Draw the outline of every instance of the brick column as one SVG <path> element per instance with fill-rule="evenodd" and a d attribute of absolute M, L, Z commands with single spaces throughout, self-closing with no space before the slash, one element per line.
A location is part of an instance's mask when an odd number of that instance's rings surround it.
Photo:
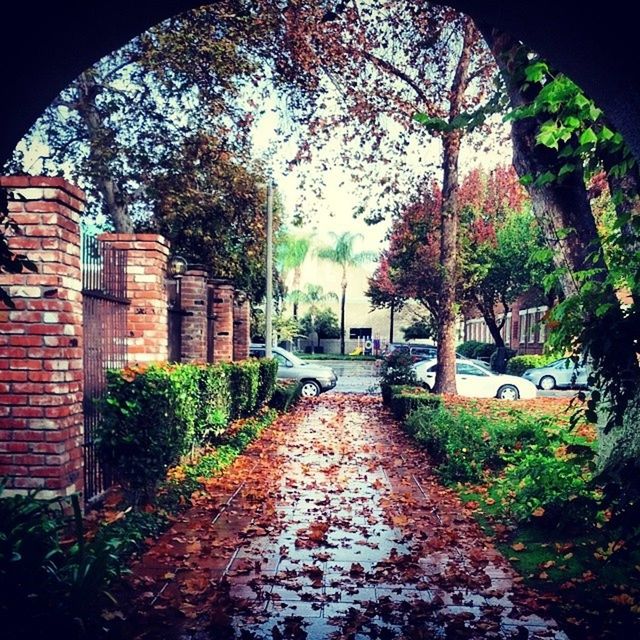
<path fill-rule="evenodd" d="M 155 234 L 123 234 L 108 233 L 100 235 L 99 239 L 119 249 L 127 249 L 127 294 L 131 301 L 127 317 L 127 349 L 130 362 L 151 362 L 166 361 L 168 357 L 168 321 L 166 279 L 167 262 L 169 254 L 169 243 L 163 236 Z"/>
<path fill-rule="evenodd" d="M 23 198 L 10 203 L 11 218 L 20 226 L 22 234 L 9 237 L 9 246 L 19 253 L 25 253 L 38 267 L 37 273 L 0 274 L 0 283 L 10 294 L 16 308 L 9 311 L 0 305 L 0 476 L 9 477 L 8 493 L 12 493 L 41 488 L 40 497 L 66 496 L 83 489 L 82 338 L 82 304 L 80 262 L 79 217 L 85 203 L 84 193 L 61 178 L 1 177 L 0 185 Z"/>
<path fill-rule="evenodd" d="M 250 303 L 243 292 L 236 292 L 233 310 L 233 361 L 239 361 L 249 358 L 250 336 Z"/>
<path fill-rule="evenodd" d="M 233 360 L 233 303 L 234 292 L 233 287 L 230 281 L 221 279 L 213 279 L 209 281 L 210 285 L 213 289 L 213 303 L 212 307 L 214 320 L 213 339 L 213 362 L 228 362 Z"/>
<path fill-rule="evenodd" d="M 188 315 L 183 317 L 182 328 L 182 362 L 207 362 L 207 273 L 204 267 L 194 265 L 189 268 L 187 272 L 181 280 L 181 306 Z"/>

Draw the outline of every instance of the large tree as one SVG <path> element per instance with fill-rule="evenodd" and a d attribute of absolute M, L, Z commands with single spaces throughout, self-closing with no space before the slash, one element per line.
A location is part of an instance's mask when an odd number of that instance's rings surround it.
<path fill-rule="evenodd" d="M 186 141 L 200 131 L 226 139 L 230 151 L 245 149 L 253 108 L 244 101 L 241 88 L 258 74 L 262 37 L 268 32 L 267 21 L 245 0 L 221 0 L 214 4 L 173 18 L 144 33 L 82 73 L 54 102 L 32 129 L 28 141 L 32 147 L 41 143 L 46 150 L 41 169 L 45 174 L 61 172 L 88 191 L 91 213 L 103 215 L 109 225 L 117 231 L 131 232 L 138 222 L 146 218 L 154 205 L 149 184 L 184 147 Z"/>
<path fill-rule="evenodd" d="M 355 242 L 362 238 L 361 234 L 356 234 L 349 232 L 344 232 L 338 235 L 338 234 L 331 232 L 334 243 L 330 246 L 321 247 L 316 254 L 321 258 L 339 266 L 341 271 L 341 301 L 340 326 L 341 354 L 345 354 L 345 317 L 346 293 L 348 282 L 348 270 L 353 267 L 360 266 L 375 259 L 375 254 L 369 251 L 355 251 Z"/>
<path fill-rule="evenodd" d="M 290 272 L 292 273 L 291 289 L 296 292 L 300 290 L 301 268 L 305 261 L 311 247 L 312 237 L 309 235 L 295 235 L 287 231 L 283 231 L 279 236 L 277 240 L 276 257 L 277 268 L 284 277 Z M 293 314 L 293 318 L 297 320 L 299 303 L 298 296 L 292 296 Z"/>
<path fill-rule="evenodd" d="M 173 251 L 181 254 L 190 262 L 204 265 L 213 276 L 233 279 L 235 286 L 246 291 L 255 302 L 264 296 L 265 282 L 264 271 L 266 244 L 266 178 L 260 167 L 232 155 L 223 141 L 205 134 L 198 134 L 189 139 L 174 157 L 170 158 L 151 186 L 155 192 L 153 217 L 149 224 L 152 229 L 165 235 L 171 242 Z M 275 206 L 275 228 L 279 226 L 280 206 Z"/>

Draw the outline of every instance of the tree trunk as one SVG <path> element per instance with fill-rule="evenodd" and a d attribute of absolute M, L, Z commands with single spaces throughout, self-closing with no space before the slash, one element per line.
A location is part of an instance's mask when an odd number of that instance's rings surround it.
<path fill-rule="evenodd" d="M 293 291 L 300 291 L 300 281 L 301 275 L 299 266 L 293 269 L 292 288 Z M 292 311 L 294 320 L 298 320 L 298 304 L 297 300 L 293 302 L 293 307 Z"/>
<path fill-rule="evenodd" d="M 395 305 L 395 301 L 392 300 L 390 306 L 390 327 L 389 340 L 389 344 L 393 343 L 394 335 L 394 323 Z"/>
<path fill-rule="evenodd" d="M 437 350 L 438 368 L 434 392 L 456 394 L 456 362 L 455 358 L 456 336 L 456 289 L 458 273 L 458 213 L 457 198 L 458 176 L 458 161 L 462 137 L 462 129 L 456 129 L 443 135 L 443 180 L 440 258 L 442 270 L 439 295 L 438 338 Z M 461 112 L 464 94 L 469 80 L 470 48 L 473 27 L 470 20 L 466 19 L 464 27 L 463 47 L 452 82 L 449 115 L 450 122 Z"/>
<path fill-rule="evenodd" d="M 347 284 L 346 277 L 346 273 L 343 273 L 343 277 L 341 285 L 342 290 L 341 301 L 341 314 L 340 347 L 340 352 L 343 356 L 345 353 L 345 316 L 346 294 Z"/>
<path fill-rule="evenodd" d="M 104 206 L 108 217 L 113 224 L 116 232 L 121 233 L 132 233 L 134 229 L 132 221 L 128 213 L 126 198 L 109 172 L 109 164 L 107 156 L 112 153 L 110 132 L 103 126 L 102 119 L 97 109 L 95 102 L 99 89 L 90 72 L 84 72 L 79 78 L 78 82 L 79 90 L 79 98 L 75 106 L 80 117 L 87 126 L 89 142 L 89 159 L 92 170 L 92 176 L 104 200 Z"/>
<path fill-rule="evenodd" d="M 557 181 L 541 187 L 527 186 L 531 198 L 534 214 L 553 253 L 555 267 L 563 271 L 561 282 L 563 291 L 566 297 L 575 293 L 579 289 L 573 273 L 592 267 L 605 267 L 602 262 L 593 264 L 588 259 L 599 240 L 595 222 L 590 205 L 582 171 L 578 170 L 566 175 L 562 182 Z M 533 117 L 512 122 L 511 136 L 513 147 L 513 164 L 519 176 L 538 176 L 548 171 L 557 172 L 564 162 L 558 158 L 556 151 L 537 144 L 536 138 L 539 122 Z M 503 77 L 512 108 L 516 108 L 530 104 L 530 98 L 524 94 L 514 73 L 528 53 L 527 49 L 512 36 L 493 30 L 484 29 L 483 33 L 494 55 Z"/>

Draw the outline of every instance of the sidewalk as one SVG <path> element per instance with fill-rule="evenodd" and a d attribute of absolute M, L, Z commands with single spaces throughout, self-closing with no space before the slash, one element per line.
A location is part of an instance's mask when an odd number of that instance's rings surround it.
<path fill-rule="evenodd" d="M 292 416 L 285 416 L 223 477 L 209 483 L 207 492 L 135 566 L 129 597 L 137 612 L 131 616 L 132 638 L 246 639 L 401 638 L 566 638 L 538 607 L 536 595 L 523 587 L 517 575 L 495 550 L 454 494 L 441 486 L 429 472 L 427 458 L 407 440 L 374 397 L 333 394 L 305 404 Z"/>

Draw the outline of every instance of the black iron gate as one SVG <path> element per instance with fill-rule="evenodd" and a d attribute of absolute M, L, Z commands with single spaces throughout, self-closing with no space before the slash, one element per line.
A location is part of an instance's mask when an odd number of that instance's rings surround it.
<path fill-rule="evenodd" d="M 180 284 L 180 279 L 167 279 L 168 309 L 168 362 L 179 363 L 182 361 L 182 332 L 183 318 L 189 314 L 182 307 L 182 302 Z"/>
<path fill-rule="evenodd" d="M 215 319 L 214 310 L 215 292 L 213 286 L 207 286 L 207 344 L 206 342 L 207 349 L 207 363 L 214 363 L 215 339 L 214 331 Z"/>
<path fill-rule="evenodd" d="M 127 365 L 126 333 L 127 329 L 127 309 L 128 305 L 126 281 L 126 250 L 116 249 L 99 241 L 95 236 L 84 235 L 81 242 L 84 346 L 84 396 L 83 400 L 84 422 L 84 476 L 86 501 L 96 497 L 111 485 L 111 478 L 107 469 L 103 468 L 97 459 L 94 442 L 99 413 L 96 403 L 103 395 L 106 388 L 106 371 L 111 368 L 121 368 Z"/>

